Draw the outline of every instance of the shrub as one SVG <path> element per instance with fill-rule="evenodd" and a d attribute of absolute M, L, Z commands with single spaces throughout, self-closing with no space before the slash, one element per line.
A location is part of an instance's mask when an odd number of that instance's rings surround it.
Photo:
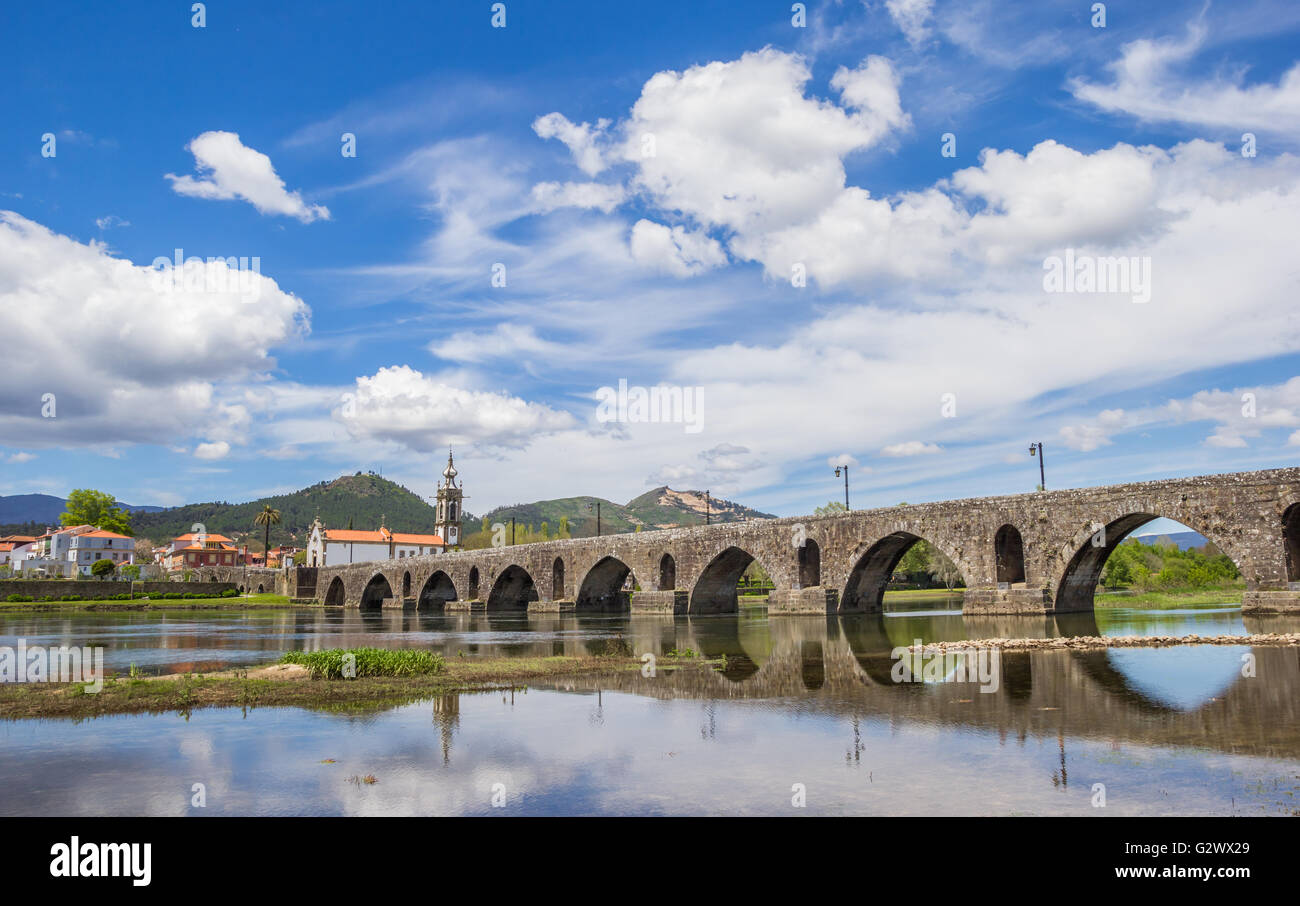
<path fill-rule="evenodd" d="M 30 596 L 19 594 L 11 594 L 5 599 L 9 602 L 32 602 L 34 599 Z"/>

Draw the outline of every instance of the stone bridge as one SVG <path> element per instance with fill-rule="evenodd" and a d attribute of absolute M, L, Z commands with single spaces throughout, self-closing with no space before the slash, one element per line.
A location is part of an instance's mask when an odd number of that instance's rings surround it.
<path fill-rule="evenodd" d="M 973 613 L 1050 613 L 1088 611 L 1106 558 L 1129 533 L 1157 516 L 1175 520 L 1204 535 L 1235 562 L 1246 583 L 1242 612 L 1300 611 L 1300 469 L 1291 468 L 911 505 L 822 516 L 775 519 L 557 541 L 376 562 L 318 567 L 308 582 L 299 581 L 300 596 L 337 606 L 507 610 L 619 610 L 698 615 L 737 612 L 737 580 L 755 559 L 774 581 L 768 614 L 880 612 L 886 583 L 908 548 L 924 538 L 956 564 L 965 580 L 963 610 Z"/>

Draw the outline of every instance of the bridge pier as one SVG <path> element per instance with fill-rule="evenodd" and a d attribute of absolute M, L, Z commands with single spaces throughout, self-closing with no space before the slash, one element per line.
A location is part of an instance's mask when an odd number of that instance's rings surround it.
<path fill-rule="evenodd" d="M 1047 589 L 1020 586 L 1002 587 L 993 585 L 968 587 L 964 593 L 962 607 L 963 613 L 976 614 L 1046 614 L 1052 610 L 1052 603 Z"/>
<path fill-rule="evenodd" d="M 527 611 L 531 613 L 564 613 L 574 611 L 576 606 L 574 600 L 562 599 L 557 600 L 545 601 L 540 600 L 527 603 Z"/>
<path fill-rule="evenodd" d="M 1300 583 L 1291 583 L 1295 587 L 1284 590 L 1278 589 L 1248 589 L 1243 593 L 1242 613 L 1300 613 Z"/>
<path fill-rule="evenodd" d="M 672 590 L 662 591 L 647 590 L 632 592 L 630 607 L 631 613 L 682 614 L 686 614 L 689 606 L 689 593 L 683 590 Z"/>
<path fill-rule="evenodd" d="M 767 608 L 768 616 L 779 614 L 835 614 L 838 609 L 838 593 L 832 588 L 821 586 L 812 586 L 805 588 L 775 589 L 769 594 Z"/>

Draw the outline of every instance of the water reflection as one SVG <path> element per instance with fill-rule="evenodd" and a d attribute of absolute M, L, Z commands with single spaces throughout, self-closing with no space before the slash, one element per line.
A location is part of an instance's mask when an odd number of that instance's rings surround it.
<path fill-rule="evenodd" d="M 23 798 L 0 793 L 2 814 L 187 814 L 190 783 L 207 782 L 211 814 L 490 814 L 490 785 L 505 784 L 511 808 L 527 814 L 786 813 L 792 781 L 808 784 L 810 812 L 836 814 L 1088 814 L 1095 781 L 1111 788 L 1110 814 L 1283 813 L 1294 809 L 1300 754 L 1300 654 L 1295 648 L 1234 646 L 1001 653 L 993 692 L 971 682 L 894 682 L 892 649 L 921 641 L 1070 635 L 1217 634 L 1300 631 L 1296 616 L 1243 616 L 1233 608 L 1174 611 L 1107 611 L 1051 617 L 971 616 L 933 606 L 855 617 L 768 617 L 759 609 L 728 617 L 685 618 L 596 614 L 457 614 L 340 610 L 6 614 L 0 621 L 0 644 L 103 644 L 112 669 L 182 670 L 270 662 L 283 650 L 365 645 L 432 648 L 451 656 L 598 654 L 616 637 L 640 653 L 696 652 L 725 664 L 572 678 L 519 693 L 448 696 L 369 714 L 320 714 L 298 709 L 232 709 L 71 721 L 0 721 L 0 791 L 24 789 Z M 378 785 L 348 784 L 348 776 L 378 775 Z"/>

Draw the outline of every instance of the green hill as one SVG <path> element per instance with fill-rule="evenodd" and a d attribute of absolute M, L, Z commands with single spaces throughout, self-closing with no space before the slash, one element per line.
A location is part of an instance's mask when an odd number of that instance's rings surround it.
<path fill-rule="evenodd" d="M 304 546 L 313 519 L 318 515 L 328 528 L 346 528 L 350 523 L 357 529 L 376 529 L 382 517 L 390 530 L 432 533 L 435 521 L 434 507 L 406 488 L 373 474 L 357 474 L 318 484 L 290 494 L 274 496 L 240 504 L 216 503 L 191 504 L 155 513 L 137 513 L 131 518 L 136 537 L 145 537 L 159 544 L 190 531 L 194 524 L 202 523 L 208 531 L 239 539 L 246 535 L 259 543 L 264 531 L 252 521 L 266 503 L 280 511 L 282 522 L 271 530 L 272 545 L 291 543 Z"/>
<path fill-rule="evenodd" d="M 545 521 L 551 534 L 555 534 L 562 518 L 567 518 L 571 537 L 587 537 L 596 535 L 595 502 L 600 501 L 601 533 L 608 534 L 634 531 L 640 526 L 649 530 L 704 524 L 706 520 L 706 500 L 702 491 L 677 491 L 664 486 L 645 493 L 623 505 L 599 498 L 585 496 L 547 500 L 496 508 L 483 517 L 489 526 L 497 522 L 507 524 L 513 516 L 517 531 L 529 525 L 538 530 Z M 775 517 L 726 500 L 711 498 L 707 508 L 712 522 L 731 522 L 757 518 Z M 464 525 L 464 541 L 469 547 L 473 536 L 482 532 L 482 522 L 467 515 Z"/>

